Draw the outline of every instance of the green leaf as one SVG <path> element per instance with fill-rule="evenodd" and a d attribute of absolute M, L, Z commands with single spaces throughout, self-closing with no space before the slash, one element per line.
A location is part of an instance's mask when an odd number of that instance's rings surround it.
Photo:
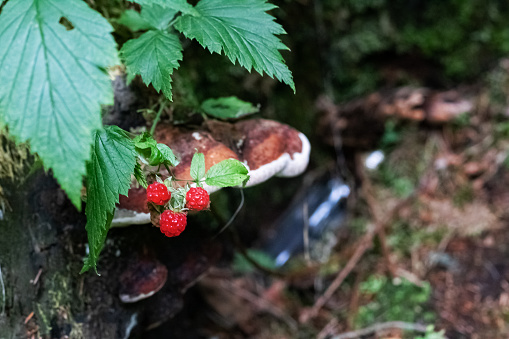
<path fill-rule="evenodd" d="M 153 28 L 153 27 L 146 19 L 142 17 L 140 13 L 132 9 L 128 9 L 122 13 L 120 17 L 116 22 L 127 27 L 133 31 L 146 30 Z"/>
<path fill-rule="evenodd" d="M 0 15 L 0 78 L 2 82 L 0 89 L 0 120 L 8 126 L 10 134 L 22 142 L 29 141 L 31 150 L 39 155 L 46 169 L 50 169 L 75 206 L 79 209 L 81 205 L 80 195 L 86 162 L 90 157 L 90 147 L 93 141 L 93 132 L 101 127 L 101 105 L 113 104 L 112 87 L 105 68 L 118 63 L 115 41 L 111 35 L 112 27 L 100 14 L 89 8 L 85 2 L 78 0 L 57 1 L 53 0 L 17 0 L 7 2 Z M 70 30 L 60 23 L 63 17 L 72 25 Z"/>
<path fill-rule="evenodd" d="M 163 163 L 166 165 L 174 167 L 178 165 L 179 163 L 173 152 L 166 144 L 158 143 L 157 145 L 157 149 L 159 150 L 161 154 L 163 159 Z"/>
<path fill-rule="evenodd" d="M 204 154 L 202 153 L 195 153 L 193 156 L 190 169 L 190 174 L 193 179 L 197 182 L 201 180 L 205 175 L 205 161 Z"/>
<path fill-rule="evenodd" d="M 179 162 L 170 148 L 166 145 L 161 143 L 157 143 L 150 133 L 146 132 L 142 134 L 137 136 L 133 141 L 136 151 L 144 163 L 151 166 L 156 166 L 162 164 L 170 166 L 177 166 Z"/>
<path fill-rule="evenodd" d="M 169 23 L 177 13 L 177 11 L 157 5 L 151 6 L 143 6 L 140 13 L 131 9 L 125 10 L 117 21 L 120 24 L 127 26 L 133 31 L 153 29 L 163 30 L 167 29 Z"/>
<path fill-rule="evenodd" d="M 140 160 L 145 164 L 149 165 L 149 160 L 152 155 L 152 149 L 157 149 L 157 143 L 150 133 L 146 132 L 137 136 L 133 141 L 135 148 L 135 150 L 139 156 Z"/>
<path fill-rule="evenodd" d="M 267 269 L 273 270 L 277 268 L 275 261 L 270 255 L 260 250 L 252 249 L 248 249 L 246 253 L 250 259 L 254 261 L 259 265 Z M 240 253 L 236 252 L 234 258 L 232 267 L 235 272 L 245 274 L 255 272 L 256 268 L 245 256 Z"/>
<path fill-rule="evenodd" d="M 124 44 L 120 52 L 121 56 L 124 61 L 128 75 L 128 81 L 132 80 L 136 74 L 141 75 L 143 82 L 147 85 L 152 84 L 156 91 L 162 90 L 163 94 L 170 100 L 172 100 L 171 85 L 171 75 L 174 69 L 179 68 L 179 61 L 182 60 L 182 48 L 178 36 L 172 33 L 155 30 L 146 32 L 136 39 L 131 39 Z"/>
<path fill-rule="evenodd" d="M 223 50 L 225 54 L 234 64 L 238 59 L 240 65 L 249 70 L 253 68 L 260 74 L 266 73 L 271 77 L 275 77 L 287 84 L 296 92 L 291 72 L 285 64 L 279 50 L 289 50 L 275 35 L 286 33 L 280 25 L 274 22 L 274 18 L 265 12 L 277 7 L 264 0 L 200 0 L 195 8 L 199 16 L 183 15 L 178 18 L 174 27 L 191 39 L 195 39 L 204 47 L 220 55 Z"/>
<path fill-rule="evenodd" d="M 87 272 L 91 267 L 95 272 L 95 273 L 99 275 L 97 271 L 97 263 L 99 257 L 95 258 L 89 254 L 88 256 L 84 258 L 84 263 L 82 268 L 80 274 Z M 98 233 L 97 243 L 99 244 L 95 251 L 97 252 L 97 256 L 102 251 L 107 235 L 107 231 Z M 105 224 L 109 230 L 114 214 L 113 212 L 109 213 L 108 211 Z M 91 248 L 89 244 L 89 253 L 91 253 Z M 90 242 L 90 236 L 89 239 Z"/>
<path fill-rule="evenodd" d="M 149 150 L 157 146 L 157 141 L 153 138 L 151 134 L 147 132 L 144 132 L 144 133 L 137 136 L 135 138 L 133 141 L 135 148 L 140 150 Z"/>
<path fill-rule="evenodd" d="M 87 164 L 87 202 L 85 211 L 87 218 L 86 228 L 89 242 L 89 255 L 82 270 L 83 273 L 92 267 L 95 271 L 98 258 L 111 223 L 111 216 L 115 208 L 115 204 L 119 202 L 119 194 L 127 195 L 131 182 L 131 175 L 133 174 L 136 162 L 136 155 L 133 142 L 124 131 L 116 126 L 109 126 L 95 133 L 95 141 L 92 147 L 92 158 Z"/>
<path fill-rule="evenodd" d="M 226 97 L 214 99 L 208 99 L 203 102 L 201 106 L 202 110 L 207 114 L 217 118 L 223 119 L 227 119 L 238 118 L 251 114 L 259 112 L 259 107 L 255 107 L 250 103 L 243 101 L 236 97 L 232 96 L 230 97 Z"/>
<path fill-rule="evenodd" d="M 205 178 L 205 183 L 210 186 L 225 187 L 236 186 L 245 183 L 249 178 L 248 171 L 244 164 L 237 160 L 233 159 L 227 159 L 211 167 L 207 172 Z"/>
<path fill-rule="evenodd" d="M 143 6 L 141 10 L 141 15 L 145 20 L 151 24 L 153 28 L 160 30 L 164 30 L 168 29 L 168 25 L 177 13 L 178 11 L 158 5 L 151 6 Z"/>
<path fill-rule="evenodd" d="M 150 6 L 157 5 L 174 10 L 175 11 L 180 12 L 191 15 L 197 15 L 197 13 L 193 6 L 189 4 L 186 0 L 134 0 L 132 1 L 144 6 Z"/>
<path fill-rule="evenodd" d="M 145 176 L 142 170 L 140 163 L 136 162 L 134 169 L 134 176 L 139 184 L 143 187 L 146 188 L 148 187 L 148 184 Z"/>

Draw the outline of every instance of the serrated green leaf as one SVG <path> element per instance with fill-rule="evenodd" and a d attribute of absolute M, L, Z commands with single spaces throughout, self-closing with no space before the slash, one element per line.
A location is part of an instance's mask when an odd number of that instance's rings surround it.
<path fill-rule="evenodd" d="M 228 119 L 239 118 L 251 114 L 259 112 L 259 107 L 253 106 L 251 103 L 243 101 L 236 97 L 232 96 L 230 97 L 226 97 L 214 99 L 208 99 L 203 102 L 201 106 L 202 110 L 207 114 L 217 118 L 224 119 Z"/>
<path fill-rule="evenodd" d="M 152 166 L 156 166 L 162 164 L 169 166 L 177 166 L 179 162 L 178 160 L 170 148 L 166 145 L 161 143 L 157 143 L 151 134 L 147 132 L 137 136 L 133 141 L 136 151 L 140 157 L 140 160 L 146 164 Z"/>
<path fill-rule="evenodd" d="M 191 15 L 197 15 L 197 13 L 193 6 L 189 4 L 186 0 L 134 0 L 132 1 L 144 6 L 149 6 L 158 5 L 167 8 L 172 9 L 176 11 Z"/>
<path fill-rule="evenodd" d="M 172 33 L 154 30 L 143 33 L 139 38 L 127 41 L 123 46 L 120 52 L 121 56 L 125 63 L 129 82 L 136 74 L 140 74 L 145 84 L 152 84 L 154 88 L 158 91 L 162 90 L 163 94 L 170 100 L 172 100 L 171 85 L 171 77 L 173 70 L 179 67 L 179 61 L 182 60 L 182 48 L 178 36 Z"/>
<path fill-rule="evenodd" d="M 143 6 L 141 10 L 141 15 L 145 20 L 151 24 L 153 28 L 160 30 L 165 30 L 169 27 L 167 26 L 177 13 L 178 11 L 158 5 L 154 5 L 150 6 Z"/>
<path fill-rule="evenodd" d="M 117 21 L 117 22 L 128 27 L 133 31 L 153 29 L 163 30 L 167 29 L 169 23 L 173 18 L 177 12 L 177 11 L 157 5 L 151 6 L 143 6 L 140 13 L 131 9 L 125 10 Z"/>
<path fill-rule="evenodd" d="M 157 146 L 157 144 L 155 147 L 150 150 L 150 156 L 148 159 L 148 164 L 151 166 L 156 166 L 164 163 L 164 159 L 163 155 Z"/>
<path fill-rule="evenodd" d="M 134 172 L 136 161 L 136 155 L 133 142 L 124 131 L 116 126 L 109 126 L 95 133 L 95 141 L 92 147 L 92 154 L 91 159 L 87 164 L 87 202 L 85 211 L 87 218 L 86 228 L 89 242 L 89 255 L 82 272 L 91 268 L 96 269 L 97 261 L 111 223 L 110 215 L 114 212 L 115 204 L 119 203 L 119 194 L 127 195 L 131 182 L 131 176 Z"/>
<path fill-rule="evenodd" d="M 32 151 L 37 153 L 43 161 L 45 169 L 50 169 L 77 209 L 81 207 L 80 195 L 86 162 L 90 157 L 90 146 L 93 141 L 93 132 L 101 127 L 101 105 L 112 104 L 113 94 L 110 80 L 105 71 L 107 67 L 118 63 L 115 41 L 111 35 L 112 27 L 100 14 L 89 8 L 85 2 L 78 0 L 57 1 L 53 0 L 18 0 L 7 2 L 0 15 L 0 78 L 2 82 L 0 89 L 0 118 L 9 128 L 9 132 L 19 141 L 29 141 Z M 60 22 L 65 17 L 72 25 L 70 31 Z"/>
<path fill-rule="evenodd" d="M 146 19 L 142 17 L 140 13 L 135 10 L 131 9 L 127 9 L 122 13 L 120 17 L 116 22 L 127 27 L 133 31 L 146 30 L 153 28 L 153 27 Z"/>
<path fill-rule="evenodd" d="M 148 184 L 145 176 L 142 170 L 140 163 L 136 162 L 134 169 L 134 176 L 139 184 L 143 187 L 146 188 L 148 187 Z"/>
<path fill-rule="evenodd" d="M 166 165 L 174 167 L 178 165 L 180 163 L 179 162 L 173 152 L 167 145 L 158 142 L 157 147 L 160 152 L 161 152 L 163 159 L 163 163 Z"/>
<path fill-rule="evenodd" d="M 133 141 L 134 145 L 137 149 L 144 150 L 149 150 L 157 146 L 157 141 L 153 138 L 151 134 L 147 132 L 145 132 L 135 137 Z"/>
<path fill-rule="evenodd" d="M 200 181 L 205 175 L 205 161 L 204 154 L 202 153 L 195 153 L 193 156 L 190 168 L 190 174 L 192 178 L 196 181 Z"/>
<path fill-rule="evenodd" d="M 88 256 L 84 258 L 84 263 L 82 269 L 80 270 L 80 274 L 82 274 L 86 272 L 91 269 L 93 269 L 94 270 L 96 274 L 98 274 L 97 269 L 97 264 L 98 258 L 95 258 L 89 255 Z M 101 244 L 95 250 L 98 254 L 102 251 L 107 235 L 107 230 L 106 232 L 102 232 L 99 236 L 96 243 Z M 107 213 L 107 215 L 105 225 L 107 225 L 108 230 L 109 228 L 113 219 L 114 214 L 112 211 L 111 213 Z M 89 248 L 89 253 L 91 253 L 90 250 L 90 245 Z"/>
<path fill-rule="evenodd" d="M 241 185 L 249 179 L 248 171 L 244 164 L 237 160 L 233 159 L 227 159 L 211 167 L 207 172 L 205 176 L 205 183 L 210 186 L 227 187 Z"/>
<path fill-rule="evenodd" d="M 249 70 L 253 68 L 260 74 L 266 73 L 271 77 L 275 77 L 287 84 L 295 91 L 295 87 L 292 75 L 285 63 L 279 51 L 288 49 L 275 35 L 286 33 L 280 25 L 274 22 L 274 18 L 265 12 L 277 7 L 264 0 L 200 0 L 195 8 L 199 15 L 195 16 L 189 15 L 183 15 L 176 20 L 175 28 L 191 39 L 195 39 L 204 47 L 219 54 L 223 51 L 233 64 L 238 60 L 239 64 Z"/>

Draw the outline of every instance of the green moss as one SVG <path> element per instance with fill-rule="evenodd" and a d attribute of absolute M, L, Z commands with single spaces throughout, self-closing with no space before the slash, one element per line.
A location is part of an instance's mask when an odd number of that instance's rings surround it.
<path fill-rule="evenodd" d="M 392 228 L 390 234 L 388 234 L 387 239 L 388 244 L 395 252 L 399 253 L 403 256 L 410 256 L 413 250 L 422 246 L 436 247 L 440 242 L 441 240 L 449 230 L 445 227 L 437 230 L 430 230 L 426 228 L 420 228 L 412 227 L 406 223 L 401 221 L 397 221 L 392 224 Z"/>
<path fill-rule="evenodd" d="M 473 201 L 475 197 L 475 193 L 473 188 L 471 184 L 467 183 L 465 185 L 461 186 L 458 188 L 453 196 L 453 202 L 455 205 L 459 207 L 463 207 L 464 205 Z"/>
<path fill-rule="evenodd" d="M 41 305 L 40 303 L 36 303 L 35 306 L 37 320 L 39 327 L 39 332 L 43 335 L 48 335 L 50 332 L 52 328 L 50 322 L 51 324 L 51 315 L 46 308 Z"/>
<path fill-rule="evenodd" d="M 330 54 L 337 57 L 330 60 L 330 65 L 334 70 L 334 87 L 339 100 L 347 100 L 358 95 L 370 92 L 386 84 L 380 66 L 386 64 L 400 68 L 399 73 L 393 72 L 390 86 L 408 84 L 415 75 L 419 83 L 431 81 L 433 85 L 449 86 L 454 83 L 475 79 L 481 73 L 492 66 L 493 61 L 505 56 L 509 50 L 509 28 L 506 23 L 509 16 L 509 5 L 505 2 L 494 0 L 477 0 L 467 1 L 457 0 L 445 1 L 436 0 L 418 1 L 396 0 L 391 1 L 377 0 L 324 0 L 324 25 L 328 27 L 330 42 Z M 424 64 L 429 68 L 424 75 L 416 75 L 415 71 Z M 398 60 L 406 60 L 415 68 L 398 65 Z"/>
<path fill-rule="evenodd" d="M 361 294 L 365 297 L 370 297 L 372 301 L 360 307 L 356 320 L 356 327 L 364 327 L 377 322 L 391 321 L 422 322 L 432 322 L 436 316 L 428 309 L 427 303 L 431 294 L 431 286 L 426 282 L 420 287 L 404 279 L 396 282 L 390 280 L 383 276 L 370 276 L 365 282 L 361 283 L 360 288 Z"/>
<path fill-rule="evenodd" d="M 6 179 L 15 182 L 19 182 L 24 179 L 24 175 L 31 160 L 29 148 L 26 144 L 22 144 L 16 145 L 9 137 L 5 131 L 0 131 L 0 179 Z"/>

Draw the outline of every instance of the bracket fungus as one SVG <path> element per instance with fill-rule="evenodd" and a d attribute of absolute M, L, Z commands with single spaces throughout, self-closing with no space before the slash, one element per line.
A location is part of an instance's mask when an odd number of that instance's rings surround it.
<path fill-rule="evenodd" d="M 235 159 L 244 163 L 249 171 L 250 178 L 246 185 L 248 187 L 262 183 L 274 176 L 283 177 L 293 177 L 303 173 L 308 164 L 311 147 L 309 141 L 305 135 L 289 126 L 275 121 L 263 119 L 254 119 L 237 122 L 233 124 L 215 121 L 206 123 L 204 129 L 192 131 L 183 131 L 168 124 L 158 124 L 153 137 L 159 142 L 168 145 L 180 158 L 180 162 L 171 172 L 177 178 L 191 181 L 190 170 L 193 155 L 197 152 L 204 154 L 206 170 L 225 159 Z M 111 226 L 125 226 L 133 224 L 143 224 L 150 223 L 150 215 L 147 205 L 145 188 L 132 186 L 127 197 L 121 197 Z M 204 185 L 209 194 L 214 192 L 221 188 Z"/>
<path fill-rule="evenodd" d="M 125 303 L 133 303 L 147 298 L 153 295 L 161 289 L 166 284 L 168 273 L 167 267 L 157 260 L 148 258 L 143 258 L 139 260 L 133 261 L 121 275 L 120 278 L 120 287 L 119 296 L 121 301 Z"/>

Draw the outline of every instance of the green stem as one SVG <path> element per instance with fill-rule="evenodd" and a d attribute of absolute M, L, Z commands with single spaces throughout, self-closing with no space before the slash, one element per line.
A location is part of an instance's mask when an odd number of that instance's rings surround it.
<path fill-rule="evenodd" d="M 158 111 L 156 116 L 154 120 L 151 128 L 150 133 L 152 135 L 154 134 L 155 128 L 160 119 L 161 115 L 163 111 L 166 106 L 165 103 L 161 103 L 161 105 L 159 111 Z"/>
<path fill-rule="evenodd" d="M 181 15 L 181 13 L 180 13 L 174 17 L 172 21 L 169 22 L 167 26 L 168 28 L 173 26 L 174 24 Z"/>

